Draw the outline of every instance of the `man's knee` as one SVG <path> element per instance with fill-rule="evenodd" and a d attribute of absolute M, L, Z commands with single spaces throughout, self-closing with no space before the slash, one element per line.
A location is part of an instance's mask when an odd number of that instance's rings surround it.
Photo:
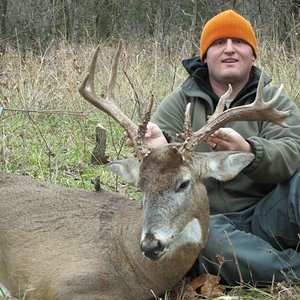
<path fill-rule="evenodd" d="M 290 185 L 290 193 L 294 194 L 294 195 L 298 196 L 298 200 L 299 200 L 300 194 L 300 170 L 298 170 L 293 176 L 290 181 L 289 183 Z"/>
<path fill-rule="evenodd" d="M 210 259 L 214 260 L 217 255 L 222 255 L 227 248 L 228 248 L 229 240 L 228 234 L 236 229 L 234 225 L 225 215 L 217 214 L 219 215 L 212 215 L 210 218 L 209 234 L 208 241 L 201 254 Z"/>
<path fill-rule="evenodd" d="M 201 252 L 198 258 L 197 263 L 198 274 L 206 273 L 207 272 L 211 274 L 218 274 L 222 268 L 223 260 L 227 260 L 228 256 L 232 257 L 232 250 L 230 246 L 230 235 L 235 229 L 234 224 L 225 216 L 220 214 L 211 216 L 210 221 L 210 229 L 209 234 L 208 241 L 205 247 Z"/>

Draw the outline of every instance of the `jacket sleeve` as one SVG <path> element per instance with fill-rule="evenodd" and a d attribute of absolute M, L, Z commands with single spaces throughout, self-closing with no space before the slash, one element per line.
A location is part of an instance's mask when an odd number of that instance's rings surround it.
<path fill-rule="evenodd" d="M 184 121 L 184 116 L 186 105 L 188 101 L 185 96 L 181 89 L 177 89 L 171 93 L 162 101 L 153 115 L 151 121 L 155 123 L 159 126 L 161 130 L 171 137 L 172 142 L 180 142 L 183 140 L 176 135 L 182 132 Z"/>
<path fill-rule="evenodd" d="M 260 135 L 247 138 L 247 140 L 250 144 L 255 155 L 255 160 L 243 171 L 256 182 L 267 183 L 277 183 L 287 181 L 300 167 L 300 113 L 298 108 L 294 102 L 290 98 L 283 94 L 279 97 L 279 104 L 277 107 L 278 110 L 283 111 L 291 110 L 291 115 L 287 118 L 285 122 L 289 127 L 283 128 L 275 124 L 267 122 L 261 122 Z M 272 86 L 266 94 L 266 99 L 270 99 L 274 96 L 277 89 Z"/>

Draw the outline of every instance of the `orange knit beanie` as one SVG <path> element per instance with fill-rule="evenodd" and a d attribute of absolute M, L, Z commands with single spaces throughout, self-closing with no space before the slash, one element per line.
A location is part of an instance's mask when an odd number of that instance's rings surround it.
<path fill-rule="evenodd" d="M 203 29 L 200 41 L 200 56 L 201 60 L 204 58 L 208 49 L 212 43 L 220 39 L 227 38 L 238 38 L 243 40 L 246 42 L 252 47 L 255 57 L 257 57 L 257 44 L 255 34 L 253 29 L 250 23 L 243 17 L 232 10 L 226 10 L 209 20 L 205 25 Z"/>

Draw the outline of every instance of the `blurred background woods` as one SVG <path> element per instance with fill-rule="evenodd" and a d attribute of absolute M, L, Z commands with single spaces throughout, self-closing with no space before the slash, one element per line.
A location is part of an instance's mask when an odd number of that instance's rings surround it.
<path fill-rule="evenodd" d="M 98 43 L 99 40 L 114 36 L 120 36 L 127 39 L 136 39 L 152 37 L 157 38 L 162 46 L 166 38 L 175 38 L 182 32 L 195 43 L 195 50 L 198 43 L 199 34 L 205 22 L 216 13 L 229 8 L 239 12 L 251 21 L 259 35 L 275 36 L 280 42 L 292 47 L 291 39 L 300 38 L 299 34 L 300 28 L 300 0 L 230 0 L 225 1 L 219 0 L 97 0 L 85 1 L 80 0 L 0 0 L 0 50 L 3 54 L 8 44 L 24 52 L 29 49 L 42 53 L 52 43 L 62 39 L 72 43 L 84 42 L 88 38 L 90 42 Z"/>

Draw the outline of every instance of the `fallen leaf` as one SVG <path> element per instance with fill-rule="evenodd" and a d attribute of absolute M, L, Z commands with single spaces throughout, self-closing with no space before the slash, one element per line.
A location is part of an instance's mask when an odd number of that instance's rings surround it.
<path fill-rule="evenodd" d="M 201 294 L 201 295 L 209 297 L 218 297 L 224 294 L 225 288 L 220 285 L 220 276 L 216 276 L 209 274 L 202 274 L 189 283 L 189 286 L 191 286 L 195 293 Z"/>

